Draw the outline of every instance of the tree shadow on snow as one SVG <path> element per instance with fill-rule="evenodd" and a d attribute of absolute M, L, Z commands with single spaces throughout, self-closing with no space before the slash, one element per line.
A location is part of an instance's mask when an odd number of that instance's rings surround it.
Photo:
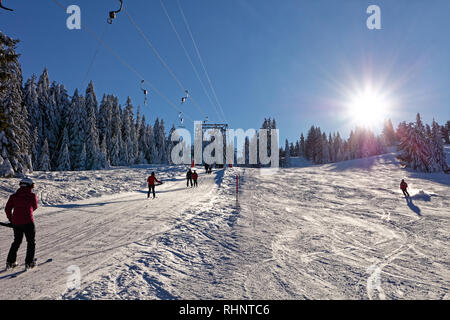
<path fill-rule="evenodd" d="M 364 158 L 358 159 L 339 162 L 330 165 L 330 169 L 334 171 L 343 171 L 359 169 L 364 170 L 370 170 L 376 163 L 377 157 L 367 157 L 369 158 Z"/>
<path fill-rule="evenodd" d="M 410 173 L 410 177 L 418 179 L 422 179 L 427 180 L 444 185 L 449 186 L 450 186 L 450 174 L 440 173 L 423 173 L 414 171 L 410 169 L 406 170 Z"/>
<path fill-rule="evenodd" d="M 46 205 L 46 207 L 56 208 L 67 209 L 73 209 L 91 207 L 97 207 L 104 206 L 109 204 L 118 203 L 122 203 L 133 202 L 137 200 L 132 199 L 134 200 L 120 201 L 115 201 L 103 202 L 84 204 L 66 204 L 50 205 Z"/>

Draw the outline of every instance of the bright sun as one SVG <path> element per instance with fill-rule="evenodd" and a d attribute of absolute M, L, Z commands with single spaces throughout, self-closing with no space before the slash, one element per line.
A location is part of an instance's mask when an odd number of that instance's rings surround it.
<path fill-rule="evenodd" d="M 348 110 L 349 116 L 357 125 L 362 126 L 370 126 L 368 127 L 376 126 L 382 123 L 385 119 L 389 108 L 389 104 L 387 100 L 377 93 L 367 90 L 354 96 L 350 101 L 348 105 Z"/>

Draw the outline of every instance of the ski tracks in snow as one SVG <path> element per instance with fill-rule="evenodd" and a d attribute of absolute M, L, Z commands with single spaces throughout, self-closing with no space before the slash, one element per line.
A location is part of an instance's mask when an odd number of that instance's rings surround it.
<path fill-rule="evenodd" d="M 448 270 L 448 248 L 444 246 L 448 235 L 449 220 L 445 207 L 449 199 L 447 186 L 423 180 L 415 182 L 439 195 L 427 202 L 416 200 L 413 208 L 395 190 L 399 186 L 386 184 L 386 177 L 399 182 L 402 174 L 393 163 L 380 158 L 380 163 L 375 163 L 372 170 L 336 170 L 334 166 L 297 169 L 282 169 L 275 177 L 260 176 L 257 169 L 248 169 L 241 199 L 241 216 L 240 223 L 243 245 L 242 250 L 250 254 L 241 262 L 246 268 L 242 297 L 256 299 L 408 299 L 435 298 L 442 299 L 448 296 L 450 281 Z M 414 208 L 421 206 L 421 216 Z"/>
<path fill-rule="evenodd" d="M 114 253 L 115 263 L 91 276 L 91 280 L 86 283 L 83 289 L 78 292 L 69 292 L 62 298 L 69 299 L 100 298 L 115 299 L 179 299 L 222 298 L 231 292 L 227 285 L 227 279 L 232 278 L 232 257 L 237 250 L 236 237 L 232 230 L 238 218 L 234 201 L 234 170 L 218 171 L 213 175 L 204 177 L 198 189 L 189 189 L 177 195 L 171 202 L 188 202 L 171 209 L 173 220 L 164 231 L 133 243 Z M 167 200 L 165 204 L 155 201 L 155 209 L 168 207 Z"/>

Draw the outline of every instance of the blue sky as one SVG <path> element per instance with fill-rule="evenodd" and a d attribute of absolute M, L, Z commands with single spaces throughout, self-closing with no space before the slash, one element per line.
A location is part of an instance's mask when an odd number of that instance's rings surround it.
<path fill-rule="evenodd" d="M 450 0 L 399 0 L 393 1 L 367 0 L 179 0 L 183 9 L 227 120 L 232 128 L 258 128 L 266 117 L 276 117 L 281 139 L 297 140 L 301 132 L 306 133 L 311 125 L 317 125 L 326 131 L 339 131 L 346 137 L 355 123 L 346 115 L 344 103 L 368 82 L 391 101 L 391 107 L 386 114 L 396 124 L 402 120 L 413 121 L 418 111 L 428 123 L 434 118 L 441 123 L 450 119 L 450 44 L 448 40 Z M 35 72 L 39 76 L 45 66 L 49 69 L 51 79 L 65 84 L 70 94 L 77 88 L 88 85 L 83 80 L 99 44 L 86 30 L 75 31 L 66 29 L 67 14 L 51 0 L 30 1 L 3 0 L 4 5 L 14 8 L 14 13 L 0 11 L 0 30 L 12 37 L 20 39 L 19 50 L 25 79 Z M 119 7 L 117 0 L 59 0 L 64 7 L 74 4 L 80 5 L 82 12 L 82 23 L 100 37 L 105 29 L 104 42 L 186 113 L 185 125 L 190 126 L 187 116 L 195 120 L 203 120 L 203 116 L 190 101 L 180 107 L 180 102 L 183 92 L 134 27 L 125 13 L 120 13 L 112 26 L 106 23 L 108 12 Z M 126 9 L 176 75 L 211 120 L 218 118 L 179 43 L 158 0 L 123 0 Z M 118 95 L 122 104 L 129 95 L 135 106 L 141 105 L 141 110 L 152 123 L 156 117 L 163 118 L 169 126 L 177 121 L 178 112 L 151 90 L 149 105 L 143 106 L 143 95 L 139 88 L 140 79 L 120 63 L 114 55 L 101 46 L 88 78 L 93 80 L 99 100 L 104 92 Z M 175 0 L 163 1 L 205 85 L 209 87 Z M 366 8 L 373 3 L 381 7 L 382 30 L 368 30 Z"/>

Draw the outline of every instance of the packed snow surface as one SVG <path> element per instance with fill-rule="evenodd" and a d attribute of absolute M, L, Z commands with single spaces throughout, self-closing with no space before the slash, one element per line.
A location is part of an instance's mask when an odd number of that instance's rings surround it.
<path fill-rule="evenodd" d="M 105 171 L 73 173 L 34 173 L 41 204 L 35 215 L 37 230 L 37 258 L 42 262 L 51 257 L 54 261 L 33 270 L 10 277 L 23 269 L 0 273 L 0 299 L 450 299 L 450 175 L 417 173 L 402 169 L 393 154 L 381 156 L 326 165 L 287 169 L 277 171 L 237 168 L 214 171 L 212 175 L 205 175 L 201 168 L 198 188 L 185 188 L 184 167 L 161 167 L 117 168 Z M 157 187 L 157 199 L 147 199 L 145 181 L 151 169 L 166 183 Z M 0 230 L 0 259 L 5 260 L 12 238 L 12 230 L 4 228 Z M 0 195 L 3 205 L 17 184 L 16 180 L 1 180 Z M 400 179 L 406 179 L 412 198 L 407 201 L 399 190 Z M 80 288 L 73 288 L 73 270 L 81 270 Z M 240 175 L 239 205 L 236 202 L 236 175 Z M 18 262 L 23 263 L 26 246 L 24 242 L 19 252 Z"/>

